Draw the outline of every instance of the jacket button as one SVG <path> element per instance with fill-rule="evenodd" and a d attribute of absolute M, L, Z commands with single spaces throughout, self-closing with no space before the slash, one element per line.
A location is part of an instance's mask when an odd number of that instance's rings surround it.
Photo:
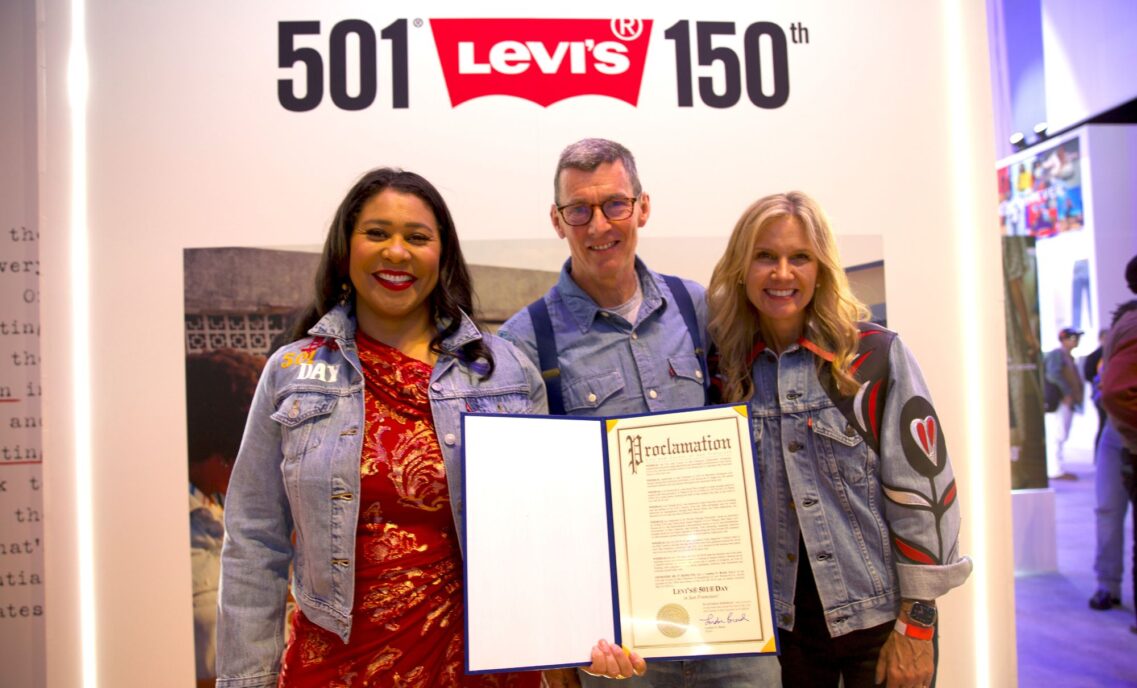
<path fill-rule="evenodd" d="M 792 441 L 788 444 L 787 448 L 791 453 L 795 453 L 799 451 L 803 448 L 802 444 L 796 441 Z"/>
<path fill-rule="evenodd" d="M 792 553 L 787 553 L 787 560 L 790 562 L 795 562 L 796 560 L 796 554 Z"/>
<path fill-rule="evenodd" d="M 658 396 L 658 392 L 654 389 L 650 390 L 649 389 L 648 396 L 652 399 L 656 399 Z"/>
<path fill-rule="evenodd" d="M 597 399 L 597 395 L 594 393 L 589 393 L 587 400 L 590 403 L 596 403 Z"/>
<path fill-rule="evenodd" d="M 440 392 L 442 389 L 442 385 L 436 382 L 431 384 L 431 389 L 436 392 Z"/>
<path fill-rule="evenodd" d="M 695 378 L 699 380 L 703 380 L 703 373 L 700 371 L 696 371 L 695 374 Z"/>
<path fill-rule="evenodd" d="M 444 436 L 443 440 L 446 445 L 451 446 L 455 445 L 456 441 L 456 436 L 452 433 L 448 433 Z"/>

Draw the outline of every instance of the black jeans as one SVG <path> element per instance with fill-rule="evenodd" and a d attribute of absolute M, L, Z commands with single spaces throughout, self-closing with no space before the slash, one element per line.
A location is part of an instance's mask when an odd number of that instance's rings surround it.
<path fill-rule="evenodd" d="M 1132 505 L 1131 510 L 1134 526 L 1133 536 L 1134 540 L 1132 573 L 1133 577 L 1134 599 L 1137 600 L 1137 455 L 1127 449 L 1122 450 L 1121 472 L 1122 482 L 1125 487 Z"/>
<path fill-rule="evenodd" d="M 803 541 L 799 547 L 799 561 L 795 597 L 795 625 L 792 631 L 779 630 L 781 653 L 782 685 L 786 688 L 836 688 L 843 676 L 845 688 L 875 688 L 875 673 L 880 651 L 893 629 L 894 620 L 875 627 L 856 631 L 835 638 L 830 637 L 822 606 L 809 562 L 808 554 Z M 933 644 L 938 661 L 938 637 Z M 930 686 L 935 687 L 935 675 Z"/>

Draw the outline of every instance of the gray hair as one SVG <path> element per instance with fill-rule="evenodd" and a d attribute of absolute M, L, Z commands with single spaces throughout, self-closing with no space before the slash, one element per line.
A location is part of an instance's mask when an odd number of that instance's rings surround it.
<path fill-rule="evenodd" d="M 634 157 L 630 151 L 619 143 L 605 139 L 595 138 L 586 138 L 571 144 L 564 149 L 560 155 L 554 177 L 554 199 L 557 199 L 559 192 L 559 178 L 563 169 L 573 169 L 590 172 L 605 163 L 621 162 L 631 182 L 634 196 L 639 197 L 642 192 L 642 187 L 637 171 Z"/>

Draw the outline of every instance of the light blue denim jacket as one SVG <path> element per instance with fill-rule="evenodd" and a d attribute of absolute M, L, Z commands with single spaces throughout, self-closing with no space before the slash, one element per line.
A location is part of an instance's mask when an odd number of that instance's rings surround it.
<path fill-rule="evenodd" d="M 311 337 L 286 345 L 270 358 L 259 381 L 226 499 L 226 534 L 222 557 L 217 663 L 219 688 L 275 686 L 284 647 L 284 618 L 290 564 L 293 568 L 292 593 L 307 619 L 347 640 L 352 627 L 355 539 L 359 509 L 360 467 L 364 425 L 364 385 L 355 337 L 356 322 L 345 306 L 329 311 L 310 331 Z M 440 355 L 431 373 L 429 399 L 448 482 L 452 511 L 460 542 L 463 529 L 460 416 L 464 411 L 546 414 L 546 391 L 537 369 L 505 340 L 481 333 L 465 315 L 459 329 L 443 341 L 443 350 L 453 353 L 472 339 L 483 338 L 494 357 L 495 368 L 491 378 L 481 380 L 483 361 L 468 365 L 453 355 Z"/>
<path fill-rule="evenodd" d="M 556 339 L 565 411 L 570 416 L 612 416 L 700 407 L 705 404 L 703 374 L 683 317 L 662 277 L 651 271 L 637 257 L 635 267 L 644 299 L 634 324 L 605 311 L 572 280 L 569 270 L 571 260 L 565 263 L 556 287 L 544 295 Z M 516 345 L 536 366 L 539 362 L 533 325 L 527 309 L 522 309 L 501 327 L 499 334 Z M 703 344 L 707 343 L 705 290 L 695 282 L 684 280 L 694 306 Z"/>
<path fill-rule="evenodd" d="M 883 405 L 878 455 L 829 398 L 820 380 L 815 354 L 795 343 L 778 356 L 768 349 L 760 352 L 751 366 L 755 392 L 749 404 L 760 469 L 761 505 L 778 627 L 792 631 L 800 536 L 804 539 L 830 634 L 834 637 L 895 620 L 901 598 L 932 600 L 961 584 L 971 571 L 971 560 L 958 554 L 960 512 L 951 467 L 923 377 L 910 350 L 896 337 L 888 347 L 889 385 L 886 398 L 871 401 Z M 937 447 L 930 455 L 920 450 L 919 437 L 934 428 L 933 441 L 923 446 Z M 904 553 L 925 561 L 918 564 Z"/>

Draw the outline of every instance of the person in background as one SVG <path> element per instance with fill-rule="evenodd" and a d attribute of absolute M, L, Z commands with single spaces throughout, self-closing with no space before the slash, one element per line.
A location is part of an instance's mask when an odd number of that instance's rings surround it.
<path fill-rule="evenodd" d="M 1044 361 L 1044 377 L 1047 383 L 1056 386 L 1060 393 L 1060 400 L 1056 412 L 1057 424 L 1054 430 L 1054 452 L 1047 451 L 1048 474 L 1051 479 L 1062 480 L 1074 480 L 1078 477 L 1066 469 L 1064 452 L 1074 414 L 1081 411 L 1084 399 L 1084 385 L 1071 352 L 1077 347 L 1083 332 L 1072 328 L 1067 327 L 1060 330 L 1058 337 L 1060 346 L 1046 354 Z"/>
<path fill-rule="evenodd" d="M 617 142 L 590 137 L 571 144 L 561 153 L 554 175 L 554 194 L 548 217 L 556 235 L 567 242 L 570 255 L 555 286 L 533 304 L 511 317 L 498 331 L 544 371 L 549 387 L 550 412 L 574 416 L 608 416 L 701 407 L 706 403 L 705 342 L 706 338 L 704 289 L 696 283 L 653 272 L 636 255 L 638 234 L 651 215 L 651 199 L 642 187 L 632 152 Z M 742 657 L 653 663 L 647 675 L 632 677 L 621 686 L 667 688 L 756 688 L 777 683 L 777 662 L 771 658 Z M 550 674 L 550 686 L 608 686 L 612 682 L 570 670 Z"/>
<path fill-rule="evenodd" d="M 186 356 L 186 390 L 191 561 L 193 573 L 193 597 L 196 676 L 198 688 L 212 687 L 215 682 L 217 604 L 223 536 L 223 506 L 232 467 L 237 455 L 246 419 L 265 358 L 232 349 L 220 349 Z"/>
<path fill-rule="evenodd" d="M 1101 329 L 1098 338 L 1099 346 L 1085 358 L 1082 364 L 1082 375 L 1084 380 L 1091 385 L 1091 397 L 1098 415 L 1098 427 L 1095 434 L 1095 452 L 1100 442 L 1106 421 L 1106 413 L 1100 401 L 1100 383 L 1099 374 L 1103 349 L 1103 344 L 1108 333 L 1108 329 Z"/>
<path fill-rule="evenodd" d="M 1110 424 L 1108 415 L 1101 403 L 1100 374 L 1104 344 L 1109 330 L 1102 330 L 1099 338 L 1100 346 L 1086 358 L 1083 367 L 1084 376 L 1091 383 L 1092 397 L 1099 414 L 1099 426 L 1095 440 L 1095 528 L 1096 542 L 1094 566 L 1098 586 L 1088 603 L 1090 608 L 1104 611 L 1121 604 L 1121 584 L 1124 566 L 1123 561 L 1124 527 L 1129 504 L 1129 498 L 1121 474 L 1124 452 L 1124 446 L 1115 428 Z"/>
<path fill-rule="evenodd" d="M 273 353 L 260 380 L 233 473 L 227 506 L 218 636 L 219 688 L 361 686 L 538 687 L 540 671 L 467 676 L 463 669 L 464 618 L 461 553 L 463 526 L 460 413 L 464 412 L 545 413 L 546 392 L 537 369 L 504 340 L 481 332 L 471 317 L 473 289 L 450 212 L 435 186 L 415 173 L 381 167 L 364 174 L 343 199 L 328 230 L 311 307 L 295 326 L 294 341 Z M 596 646 L 592 670 L 614 676 L 632 671 L 631 661 L 612 646 Z M 282 643 L 289 570 L 296 605 L 286 646 Z"/>
<path fill-rule="evenodd" d="M 760 198 L 742 214 L 712 275 L 708 293 L 711 335 L 717 349 L 716 389 L 722 402 L 748 402 L 757 446 L 762 514 L 772 571 L 773 598 L 781 643 L 782 685 L 860 688 L 884 683 L 890 688 L 922 688 L 933 684 L 936 666 L 937 598 L 966 581 L 972 562 L 959 553 L 960 508 L 944 436 L 916 359 L 895 333 L 867 322 L 869 310 L 851 293 L 826 216 L 815 201 L 799 191 Z"/>
<path fill-rule="evenodd" d="M 1110 426 L 1116 430 L 1121 445 L 1120 460 L 1121 478 L 1130 500 L 1134 523 L 1134 560 L 1132 568 L 1134 600 L 1137 601 L 1137 300 L 1132 300 L 1120 306 L 1114 314 L 1109 333 L 1104 344 L 1101 383 L 1102 402 L 1107 412 Z M 1126 264 L 1125 277 L 1131 291 L 1137 294 L 1137 255 Z M 1129 629 L 1137 634 L 1137 623 Z"/>

